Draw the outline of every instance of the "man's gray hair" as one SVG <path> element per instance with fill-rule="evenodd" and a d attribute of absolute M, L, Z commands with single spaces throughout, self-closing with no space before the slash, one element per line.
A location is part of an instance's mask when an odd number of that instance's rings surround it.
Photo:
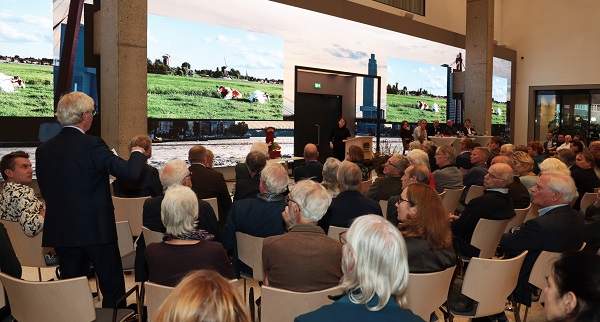
<path fill-rule="evenodd" d="M 400 231 L 384 218 L 378 215 L 364 215 L 355 219 L 346 234 L 347 245 L 343 248 L 342 267 L 344 274 L 341 283 L 349 295 L 351 301 L 356 304 L 366 304 L 371 298 L 378 298 L 379 301 L 376 306 L 368 306 L 370 311 L 379 311 L 385 307 L 392 295 L 400 307 L 404 307 L 406 303 L 405 293 L 408 283 L 409 268 L 408 270 L 407 250 L 405 242 Z"/>
<path fill-rule="evenodd" d="M 360 169 L 357 165 L 352 162 L 348 161 L 342 161 L 338 169 L 337 176 L 337 180 L 339 185 L 343 191 L 356 191 L 362 179 L 362 174 Z"/>
<path fill-rule="evenodd" d="M 252 151 L 247 154 L 245 161 L 246 165 L 248 169 L 251 173 L 257 173 L 261 171 L 266 165 L 266 158 L 264 154 L 260 151 Z"/>
<path fill-rule="evenodd" d="M 314 223 L 319 221 L 323 217 L 331 203 L 332 199 L 324 187 L 320 184 L 308 179 L 300 181 L 294 185 L 290 193 L 293 199 L 298 205 L 302 211 L 303 217 L 309 221 Z"/>
<path fill-rule="evenodd" d="M 337 174 L 339 167 L 341 163 L 339 160 L 333 157 L 328 157 L 323 165 L 323 181 L 328 182 L 337 183 Z"/>
<path fill-rule="evenodd" d="M 547 171 L 542 173 L 540 177 L 545 176 L 551 176 L 547 188 L 552 191 L 561 193 L 562 197 L 564 203 L 570 203 L 575 197 L 577 190 L 575 183 L 572 177 L 562 172 L 554 171 Z"/>
<path fill-rule="evenodd" d="M 91 112 L 95 110 L 93 99 L 85 93 L 79 92 L 72 92 L 62 96 L 57 105 L 57 109 L 55 115 L 60 123 L 64 126 L 69 126 L 78 124 L 83 121 L 83 114 L 86 112 Z"/>
<path fill-rule="evenodd" d="M 408 158 L 401 154 L 396 154 L 389 158 L 390 163 L 399 171 L 401 177 L 404 173 L 406 169 L 410 164 Z M 391 161 L 393 157 L 397 161 L 393 163 Z"/>
<path fill-rule="evenodd" d="M 288 185 L 288 174 L 284 167 L 281 164 L 273 162 L 266 165 L 262 171 L 260 179 L 264 182 L 264 187 L 271 193 L 280 194 L 285 191 Z"/>
<path fill-rule="evenodd" d="M 261 152 L 265 157 L 268 157 L 269 153 L 268 152 L 268 145 L 264 142 L 254 142 L 251 147 L 250 152 L 255 151 Z"/>
<path fill-rule="evenodd" d="M 166 233 L 177 236 L 194 230 L 198 216 L 198 200 L 196 195 L 191 188 L 179 185 L 174 185 L 166 190 L 164 198 L 161 204 L 161 219 L 166 228 Z"/>
<path fill-rule="evenodd" d="M 447 157 L 449 163 L 451 164 L 455 164 L 456 162 L 456 149 L 452 146 L 442 146 L 437 149 L 436 153 L 438 153 L 446 157 Z"/>
<path fill-rule="evenodd" d="M 175 159 L 170 161 L 165 164 L 159 173 L 159 177 L 164 190 L 172 186 L 177 185 L 181 185 L 183 181 L 190 173 L 187 165 L 185 161 L 179 159 Z"/>
<path fill-rule="evenodd" d="M 431 179 L 430 175 L 431 173 L 427 167 L 423 165 L 419 164 L 415 165 L 411 165 L 411 167 L 407 168 L 406 175 L 409 177 L 415 177 L 417 182 L 429 185 Z"/>

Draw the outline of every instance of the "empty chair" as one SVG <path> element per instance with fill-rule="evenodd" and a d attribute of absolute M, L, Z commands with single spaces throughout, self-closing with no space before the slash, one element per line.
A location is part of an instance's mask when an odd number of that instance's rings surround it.
<path fill-rule="evenodd" d="M 363 194 L 367 191 L 368 191 L 370 187 L 372 184 L 373 180 L 365 180 L 367 181 L 362 181 L 359 185 L 357 189 L 357 191 Z"/>
<path fill-rule="evenodd" d="M 431 314 L 445 302 L 446 302 L 452 279 L 456 266 L 453 266 L 443 271 L 429 273 L 409 274 L 409 280 L 408 287 L 406 291 L 407 307 L 426 321 L 429 321 Z"/>
<path fill-rule="evenodd" d="M 347 231 L 349 229 L 346 227 L 330 226 L 328 230 L 328 237 L 329 237 L 337 241 L 339 241 L 339 237 L 340 233 Z"/>
<path fill-rule="evenodd" d="M 244 278 L 244 298 L 246 298 L 246 279 L 256 280 L 262 282 L 264 279 L 264 274 L 262 258 L 262 251 L 264 238 L 252 236 L 241 232 L 236 232 L 237 245 L 238 259 L 250 267 L 253 271 L 252 276 L 242 273 L 242 277 Z"/>
<path fill-rule="evenodd" d="M 95 308 L 90 287 L 86 276 L 63 280 L 46 282 L 33 282 L 14 278 L 0 272 L 0 279 L 6 290 L 10 302 L 12 315 L 16 320 L 24 322 L 33 321 L 59 321 L 63 322 L 102 321 L 122 321 L 135 315 L 133 310 L 121 309 Z M 138 287 L 137 285 L 127 292 L 127 297 L 135 291 L 138 310 L 140 310 Z M 113 319 L 113 314 L 116 314 L 116 319 Z M 141 322 L 141 316 L 136 319 Z"/>
<path fill-rule="evenodd" d="M 135 252 L 133 240 L 132 235 L 128 221 L 121 221 L 116 223 L 118 243 L 118 247 L 120 252 L 123 269 L 125 271 L 134 271 Z"/>
<path fill-rule="evenodd" d="M 385 218 L 387 218 L 387 214 L 388 200 L 380 200 L 379 203 L 382 210 L 383 216 Z"/>
<path fill-rule="evenodd" d="M 526 215 L 527 215 L 531 207 L 531 203 L 527 208 L 517 209 L 515 209 L 515 211 L 516 215 L 509 221 L 504 232 L 504 233 L 508 233 L 511 228 L 522 225 L 524 223 Z"/>
<path fill-rule="evenodd" d="M 150 230 L 150 229 L 144 226 L 142 226 L 142 232 L 144 237 L 145 245 L 147 246 L 152 243 L 159 243 L 163 241 L 164 233 L 159 232 Z"/>
<path fill-rule="evenodd" d="M 595 202 L 597 197 L 597 193 L 592 193 L 588 192 L 583 196 L 580 203 L 580 208 L 584 213 L 587 208 L 588 207 Z"/>
<path fill-rule="evenodd" d="M 492 315 L 504 312 L 506 300 L 516 286 L 521 266 L 528 251 L 525 251 L 516 257 L 511 259 L 502 260 L 478 258 L 472 258 L 465 275 L 462 286 L 461 293 L 477 302 L 472 312 L 456 312 L 450 308 L 449 313 L 455 317 L 472 318 Z"/>
<path fill-rule="evenodd" d="M 214 198 L 209 198 L 203 199 L 201 200 L 208 202 L 212 208 L 216 217 L 217 221 L 219 220 L 218 202 L 216 197 L 212 197 Z"/>
<path fill-rule="evenodd" d="M 475 185 L 471 185 L 468 190 L 467 194 L 465 198 L 465 204 L 469 204 L 469 202 L 473 199 L 474 199 L 483 195 L 486 188 L 483 186 Z"/>
<path fill-rule="evenodd" d="M 128 221 L 130 226 L 132 235 L 138 237 L 141 233 L 141 228 L 143 223 L 142 218 L 143 209 L 143 205 L 146 199 L 151 197 L 127 198 L 123 198 L 112 196 L 113 206 L 114 204 L 115 221 Z"/>
<path fill-rule="evenodd" d="M 442 200 L 445 208 L 448 213 L 454 213 L 459 203 L 460 199 L 461 196 L 465 188 L 464 185 L 462 188 L 458 189 L 446 189 L 444 190 L 445 196 Z"/>
<path fill-rule="evenodd" d="M 304 293 L 290 291 L 262 285 L 261 290 L 261 317 L 260 321 L 265 322 L 292 322 L 299 315 L 314 311 L 324 305 L 331 304 L 333 301 L 327 297 L 330 295 L 339 295 L 343 293 L 343 288 L 339 286 L 332 287 L 324 290 Z"/>

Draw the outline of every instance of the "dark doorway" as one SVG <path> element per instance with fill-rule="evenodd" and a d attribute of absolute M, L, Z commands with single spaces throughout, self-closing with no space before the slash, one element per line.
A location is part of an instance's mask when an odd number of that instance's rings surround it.
<path fill-rule="evenodd" d="M 332 95 L 301 93 L 296 93 L 295 102 L 294 129 L 294 155 L 299 156 L 303 155 L 304 146 L 309 143 L 313 143 L 317 145 L 319 152 L 319 160 L 322 164 L 327 157 L 331 156 L 332 152 L 329 146 L 329 137 L 331 130 L 336 124 L 342 114 L 342 96 L 336 95 Z"/>

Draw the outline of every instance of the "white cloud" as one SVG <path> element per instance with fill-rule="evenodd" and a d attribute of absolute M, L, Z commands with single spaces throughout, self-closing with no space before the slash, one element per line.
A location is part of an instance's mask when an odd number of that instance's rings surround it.
<path fill-rule="evenodd" d="M 0 21 L 0 38 L 3 38 L 6 42 L 6 40 L 10 40 L 16 42 L 37 42 L 42 40 L 41 38 L 33 34 L 23 33 L 19 31 L 19 30 L 8 24 Z"/>
<path fill-rule="evenodd" d="M 246 40 L 250 42 L 254 42 L 258 39 L 252 34 L 248 34 L 247 36 L 246 34 Z"/>
<path fill-rule="evenodd" d="M 220 33 L 217 37 L 217 40 L 221 42 L 226 43 L 228 42 L 228 38 L 225 36 L 221 34 Z"/>

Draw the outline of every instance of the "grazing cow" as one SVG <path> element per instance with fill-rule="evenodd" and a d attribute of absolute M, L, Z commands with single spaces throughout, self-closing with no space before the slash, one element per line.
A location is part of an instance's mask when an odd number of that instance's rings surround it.
<path fill-rule="evenodd" d="M 258 101 L 259 103 L 264 104 L 266 103 L 266 101 L 270 100 L 269 94 L 267 92 L 263 92 L 259 90 L 255 90 L 251 95 L 249 100 L 251 101 L 249 102 L 254 102 Z"/>
<path fill-rule="evenodd" d="M 19 76 L 16 76 L 12 77 L 0 72 L 0 91 L 5 92 L 10 92 L 8 93 L 17 92 L 19 92 L 14 89 L 20 87 L 22 88 L 26 88 L 25 83 Z"/>
<path fill-rule="evenodd" d="M 417 105 L 420 110 L 425 110 L 429 109 L 429 105 L 426 103 L 421 101 L 417 101 Z"/>
<path fill-rule="evenodd" d="M 244 96 L 240 92 L 233 88 L 216 85 L 217 89 L 223 99 L 240 99 Z"/>

